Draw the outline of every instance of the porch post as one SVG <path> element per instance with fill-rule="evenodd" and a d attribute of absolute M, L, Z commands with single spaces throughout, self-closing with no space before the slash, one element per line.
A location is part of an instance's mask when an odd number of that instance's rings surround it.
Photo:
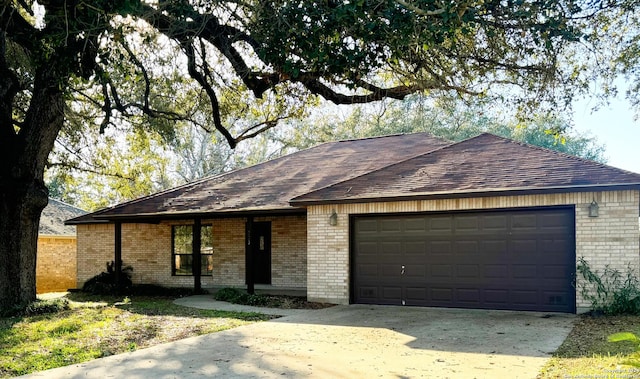
<path fill-rule="evenodd" d="M 251 243 L 252 237 L 253 220 L 253 216 L 249 216 L 246 223 L 245 240 L 246 273 L 247 292 L 250 294 L 254 294 L 255 291 L 254 286 L 254 278 L 253 255 Z"/>
<path fill-rule="evenodd" d="M 192 267 L 192 271 L 194 279 L 194 293 L 201 293 L 201 219 L 197 218 L 194 221 L 192 237 L 192 254 L 193 258 Z"/>
<path fill-rule="evenodd" d="M 122 268 L 122 226 L 121 222 L 115 222 L 114 245 L 114 267 L 115 283 L 117 291 L 120 291 L 122 288 L 122 280 L 121 276 Z"/>

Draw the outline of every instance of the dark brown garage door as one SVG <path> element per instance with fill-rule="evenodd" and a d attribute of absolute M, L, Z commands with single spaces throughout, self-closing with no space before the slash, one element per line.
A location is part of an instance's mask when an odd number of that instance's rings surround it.
<path fill-rule="evenodd" d="M 572 285 L 575 272 L 574 208 L 537 208 L 519 210 L 387 216 L 358 216 L 353 218 L 352 265 L 352 301 L 356 303 L 496 309 L 575 312 L 575 291 Z"/>

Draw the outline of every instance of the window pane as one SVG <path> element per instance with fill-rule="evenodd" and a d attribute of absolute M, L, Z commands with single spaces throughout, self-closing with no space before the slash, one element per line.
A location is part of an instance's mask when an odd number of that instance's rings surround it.
<path fill-rule="evenodd" d="M 193 253 L 192 249 L 193 235 L 193 225 L 176 225 L 172 227 L 173 243 L 173 249 L 172 253 L 174 270 L 172 275 L 193 275 Z M 206 276 L 211 276 L 213 269 L 213 238 L 211 225 L 202 225 L 201 230 L 201 275 Z"/>
<path fill-rule="evenodd" d="M 173 254 L 192 254 L 192 225 L 177 225 L 173 227 L 174 249 Z"/>
<path fill-rule="evenodd" d="M 201 258 L 201 275 L 205 276 L 209 276 L 212 275 L 213 267 L 213 256 L 209 254 L 207 255 L 202 255 Z"/>
<path fill-rule="evenodd" d="M 201 227 L 201 254 L 213 254 L 213 240 L 212 225 L 205 225 Z"/>
<path fill-rule="evenodd" d="M 192 275 L 192 255 L 175 255 L 174 260 L 175 258 L 175 275 Z"/>

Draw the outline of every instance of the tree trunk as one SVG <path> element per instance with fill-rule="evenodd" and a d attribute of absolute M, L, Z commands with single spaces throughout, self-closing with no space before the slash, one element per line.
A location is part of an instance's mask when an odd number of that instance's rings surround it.
<path fill-rule="evenodd" d="M 35 281 L 37 241 L 40 215 L 48 201 L 48 191 L 43 181 L 45 165 L 56 138 L 64 123 L 64 95 L 60 88 L 60 75 L 48 66 L 36 73 L 29 105 L 23 122 L 15 124 L 11 121 L 0 124 L 0 215 L 0 311 L 24 305 L 36 299 L 36 285 Z M 12 120 L 2 110 L 11 109 L 12 96 L 9 91 L 3 91 L 3 82 L 0 80 L 0 118 Z"/>
<path fill-rule="evenodd" d="M 40 214 L 47 203 L 47 191 L 44 185 L 32 183 L 27 185 L 15 183 L 13 187 L 4 186 L 0 192 L 0 242 L 0 256 L 2 260 L 0 267 L 0 309 L 5 310 L 24 305 L 35 300 L 36 296 L 36 285 L 35 281 L 36 267 L 36 252 Z"/>

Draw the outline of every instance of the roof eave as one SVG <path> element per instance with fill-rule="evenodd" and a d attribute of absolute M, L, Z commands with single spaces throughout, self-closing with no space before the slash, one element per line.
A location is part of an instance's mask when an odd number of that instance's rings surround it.
<path fill-rule="evenodd" d="M 343 204 L 362 203 L 403 201 L 422 200 L 455 199 L 461 198 L 530 195 L 557 193 L 628 190 L 640 190 L 640 183 L 624 183 L 620 184 L 604 184 L 569 186 L 546 187 L 542 188 L 536 187 L 504 188 L 481 190 L 462 190 L 451 192 L 447 191 L 404 194 L 390 194 L 373 197 L 373 196 L 344 198 L 299 200 L 293 199 L 289 202 L 293 206 L 305 207 L 310 206 L 328 204 Z"/>
<path fill-rule="evenodd" d="M 306 209 L 301 207 L 289 207 L 285 208 L 261 209 L 246 209 L 218 211 L 192 211 L 170 212 L 146 213 L 115 215 L 98 215 L 94 216 L 93 221 L 81 221 L 68 220 L 67 222 L 73 225 L 99 223 L 124 222 L 137 222 L 156 223 L 164 221 L 191 219 L 218 218 L 227 218 L 273 216 L 287 215 L 306 214 Z"/>

